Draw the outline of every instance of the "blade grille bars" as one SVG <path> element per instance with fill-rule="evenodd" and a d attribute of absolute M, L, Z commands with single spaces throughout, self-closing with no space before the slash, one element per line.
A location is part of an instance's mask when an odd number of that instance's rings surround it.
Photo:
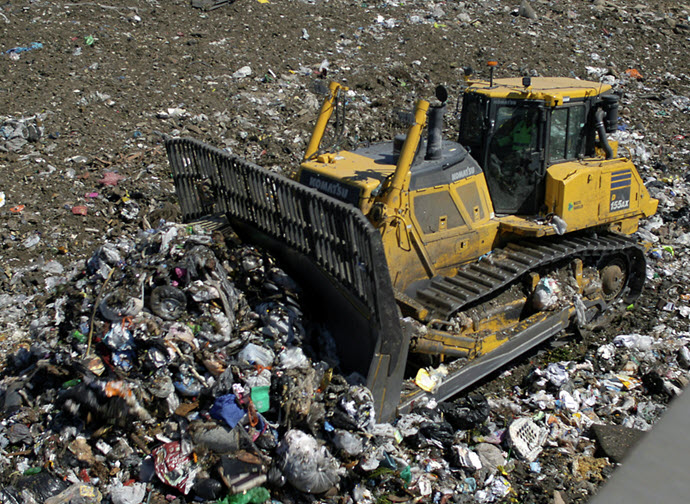
<path fill-rule="evenodd" d="M 372 239 L 371 235 L 378 235 L 365 217 L 355 208 L 282 176 L 270 172 L 254 164 L 196 140 L 184 138 L 168 140 L 166 144 L 184 220 L 188 222 L 205 216 L 223 214 L 251 225 L 268 235 L 307 256 L 340 282 L 367 307 L 375 308 L 375 278 L 388 272 L 374 268 L 373 249 L 381 247 L 380 240 Z"/>

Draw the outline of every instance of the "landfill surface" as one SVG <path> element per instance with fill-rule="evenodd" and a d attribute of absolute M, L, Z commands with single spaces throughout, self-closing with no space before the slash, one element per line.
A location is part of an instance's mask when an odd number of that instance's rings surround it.
<path fill-rule="evenodd" d="M 502 0 L 468 2 L 307 0 L 116 0 L 86 1 L 12 0 L 0 4 L 0 248 L 0 503 L 20 503 L 309 502 L 366 503 L 411 502 L 587 502 L 687 384 L 690 369 L 689 212 L 690 6 L 679 2 Z M 647 245 L 648 281 L 641 297 L 629 306 L 618 306 L 589 326 L 572 329 L 452 403 L 427 403 L 387 424 L 375 419 L 370 395 L 355 376 L 345 376 L 327 351 L 312 344 L 308 307 L 302 305 L 299 285 L 264 251 L 197 227 L 182 224 L 162 136 L 192 136 L 281 173 L 290 174 L 302 158 L 320 103 L 312 81 L 334 79 L 349 87 L 345 135 L 349 144 L 392 138 L 394 110 L 409 110 L 416 98 L 431 98 L 438 83 L 446 86 L 453 101 L 459 96 L 465 66 L 487 79 L 489 59 L 498 60 L 496 76 L 567 76 L 610 83 L 623 93 L 617 141 L 633 160 L 659 206 L 658 214 L 644 222 L 636 236 Z M 445 130 L 451 138 L 456 125 L 450 113 Z"/>

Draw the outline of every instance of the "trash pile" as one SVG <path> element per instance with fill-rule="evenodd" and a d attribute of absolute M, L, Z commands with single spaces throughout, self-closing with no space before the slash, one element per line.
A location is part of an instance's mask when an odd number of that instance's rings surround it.
<path fill-rule="evenodd" d="M 650 334 L 621 334 L 608 343 L 590 346 L 580 360 L 563 360 L 533 367 L 507 395 L 476 391 L 447 404 L 425 401 L 390 423 L 377 423 L 370 391 L 361 385 L 363 377 L 342 377 L 334 355 L 319 355 L 314 342 L 328 336 L 310 325 L 300 301 L 300 287 L 265 254 L 227 239 L 222 233 L 162 221 L 159 227 L 103 244 L 85 263 L 52 282 L 53 292 L 44 309 L 31 323 L 31 341 L 9 356 L 0 383 L 0 471 L 6 484 L 0 495 L 1 502 L 69 502 L 77 495 L 86 502 L 138 503 L 171 501 L 300 502 L 339 496 L 341 502 L 369 503 L 423 498 L 439 502 L 497 502 L 510 496 L 526 497 L 529 487 L 519 484 L 526 477 L 548 476 L 588 493 L 624 458 L 626 448 L 649 428 L 690 379 L 690 334 L 661 321 Z M 651 282 L 659 281 L 668 249 L 652 249 Z M 687 318 L 690 301 L 686 295 L 672 308 Z"/>

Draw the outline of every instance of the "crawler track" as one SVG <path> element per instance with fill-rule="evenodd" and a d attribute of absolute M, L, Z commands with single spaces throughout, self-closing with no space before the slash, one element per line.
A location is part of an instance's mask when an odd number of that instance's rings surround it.
<path fill-rule="evenodd" d="M 435 277 L 418 287 L 412 295 L 418 302 L 429 310 L 430 317 L 438 319 L 448 319 L 462 310 L 489 299 L 503 289 L 530 272 L 548 268 L 560 263 L 578 258 L 582 259 L 585 264 L 597 264 L 600 260 L 616 256 L 624 258 L 627 265 L 627 284 L 623 295 L 626 300 L 634 299 L 639 295 L 643 284 L 646 264 L 642 247 L 631 239 L 625 236 L 609 233 L 550 238 L 537 241 L 524 241 L 509 244 L 505 248 L 495 252 L 480 261 L 462 266 L 455 277 Z"/>

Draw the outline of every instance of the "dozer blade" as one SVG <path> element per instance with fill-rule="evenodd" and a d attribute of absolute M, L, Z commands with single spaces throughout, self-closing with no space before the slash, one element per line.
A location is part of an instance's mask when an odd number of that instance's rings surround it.
<path fill-rule="evenodd" d="M 188 222 L 211 217 L 225 217 L 242 240 L 266 248 L 279 258 L 286 270 L 298 280 L 303 287 L 306 299 L 334 337 L 342 367 L 347 370 L 358 371 L 367 376 L 367 385 L 373 394 L 379 421 L 388 421 L 396 414 L 409 346 L 409 334 L 401 329 L 400 320 L 380 235 L 358 209 L 223 151 L 193 139 L 167 138 L 165 144 L 184 220 Z"/>
<path fill-rule="evenodd" d="M 538 345 L 544 342 L 569 326 L 573 315 L 575 311 L 574 307 L 569 307 L 553 313 L 541 312 L 516 328 L 513 335 L 509 337 L 508 341 L 489 353 L 468 362 L 455 361 L 449 365 L 449 373 L 431 394 L 420 389 L 403 396 L 399 406 L 399 414 L 409 413 L 419 401 L 424 397 L 428 399 L 432 398 L 438 402 L 444 401 L 478 383 L 488 376 L 497 371 Z"/>

